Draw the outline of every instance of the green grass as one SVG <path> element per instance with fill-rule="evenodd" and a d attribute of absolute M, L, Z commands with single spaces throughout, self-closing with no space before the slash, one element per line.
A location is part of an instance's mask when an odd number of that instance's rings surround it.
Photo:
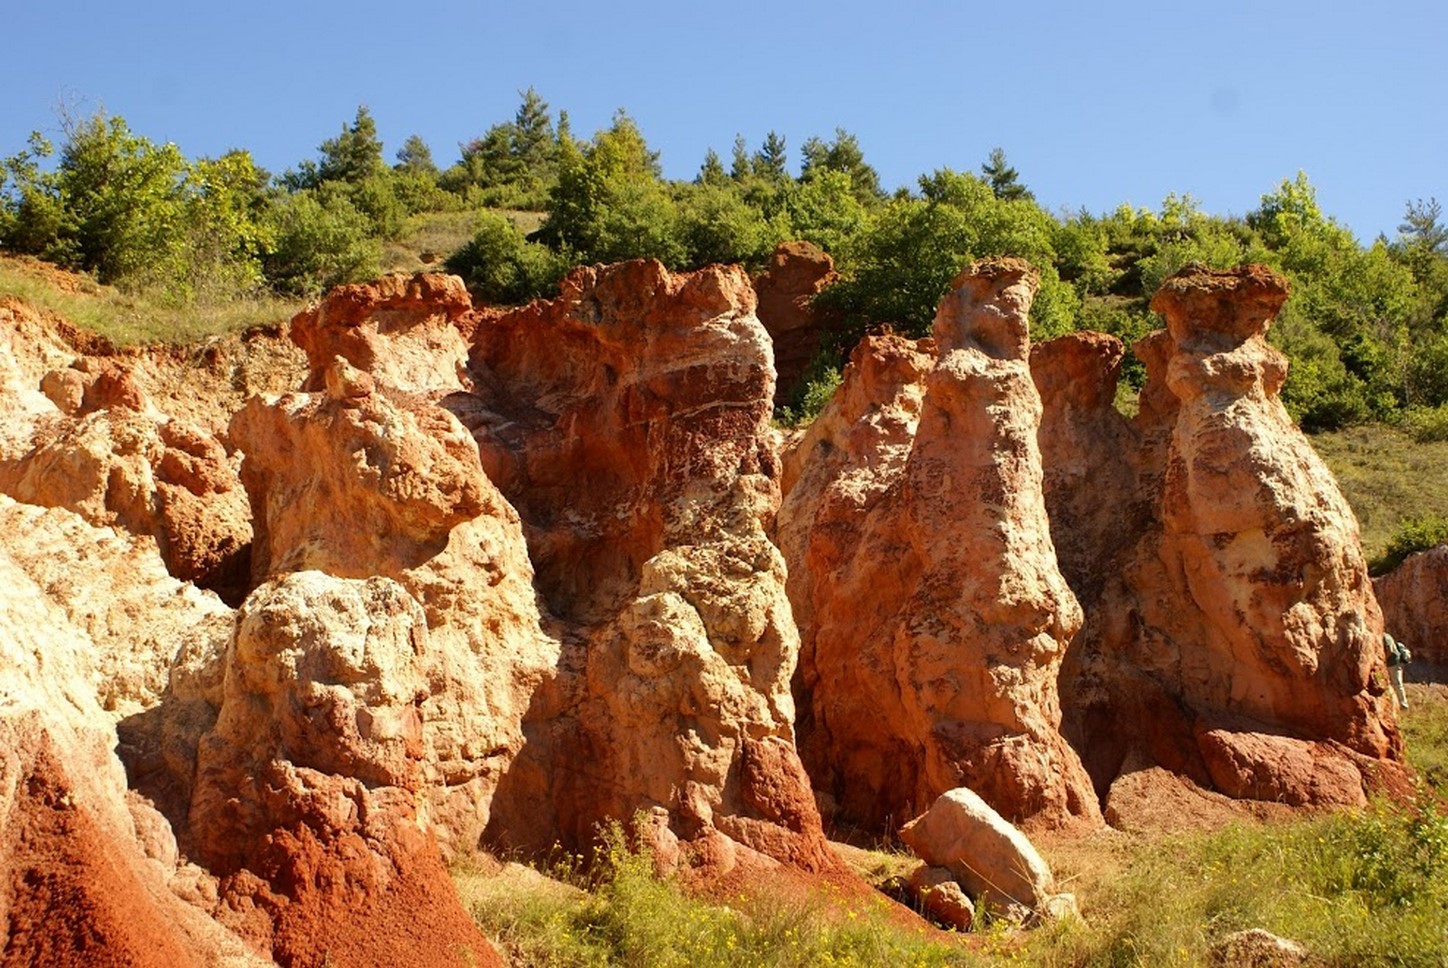
<path fill-rule="evenodd" d="M 478 922 L 517 965 L 570 966 L 1022 965 L 1049 968 L 1148 968 L 1213 964 L 1213 948 L 1233 932 L 1259 927 L 1305 945 L 1315 967 L 1448 965 L 1448 815 L 1441 804 L 1448 793 L 1448 687 L 1412 683 L 1404 728 L 1411 763 L 1425 779 L 1415 804 L 1376 803 L 1367 809 L 1309 816 L 1285 823 L 1244 822 L 1216 832 L 1169 836 L 1130 835 L 1110 830 L 1042 846 L 1063 888 L 1075 892 L 1084 916 L 1021 932 L 997 923 L 965 943 L 910 932 L 869 903 L 853 914 L 824 888 L 814 896 L 791 899 L 786 891 L 716 902 L 689 896 L 675 882 L 655 876 L 649 859 L 626 851 L 617 832 L 591 878 L 576 863 L 553 870 L 566 884 L 540 877 L 529 887 L 461 866 L 453 874 L 461 895 Z M 872 883 L 898 873 L 912 862 L 895 854 L 852 849 L 849 862 Z"/>
<path fill-rule="evenodd" d="M 1365 553 L 1372 560 L 1382 555 L 1403 521 L 1433 515 L 1448 517 L 1448 441 L 1418 442 L 1392 427 L 1370 425 L 1311 436 L 1310 440 L 1338 480 L 1344 494 L 1359 519 Z"/>
<path fill-rule="evenodd" d="M 81 275 L 62 274 L 31 260 L 0 257 L 0 296 L 11 296 L 57 314 L 75 325 L 103 336 L 118 345 L 154 343 L 188 343 L 210 336 L 239 331 L 255 325 L 286 321 L 303 307 L 301 301 L 268 297 L 245 298 L 216 305 L 175 306 L 143 294 L 128 294 Z"/>
<path fill-rule="evenodd" d="M 691 897 L 674 880 L 656 876 L 650 857 L 626 850 L 623 836 L 615 829 L 590 877 L 580 877 L 581 866 L 574 863 L 552 873 L 589 889 L 586 893 L 571 892 L 555 882 L 512 883 L 501 889 L 487 887 L 488 877 L 463 864 L 452 874 L 461 897 L 483 930 L 519 965 L 577 968 L 614 965 L 641 968 L 820 966 L 974 966 L 990 964 L 957 943 L 931 939 L 890 922 L 885 911 L 891 903 L 883 897 L 845 905 L 824 885 L 812 897 L 739 896 L 724 904 Z"/>

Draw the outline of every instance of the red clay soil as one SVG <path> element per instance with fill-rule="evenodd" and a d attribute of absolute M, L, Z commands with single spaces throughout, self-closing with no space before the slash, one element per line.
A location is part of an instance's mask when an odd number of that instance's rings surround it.
<path fill-rule="evenodd" d="M 0 910 L 5 922 L 6 937 L 0 966 L 44 966 L 48 968 L 174 968 L 205 964 L 157 909 L 137 874 L 110 844 L 93 816 L 76 801 L 47 743 L 23 769 L 10 813 L 0 834 L 0 870 L 4 870 Z"/>
<path fill-rule="evenodd" d="M 244 871 L 223 883 L 223 902 L 253 924 L 257 922 L 245 916 L 248 907 L 263 910 L 272 922 L 269 944 L 272 959 L 285 968 L 314 968 L 321 965 L 486 968 L 505 964 L 461 906 L 435 844 L 422 832 L 399 825 L 381 855 L 377 845 L 352 832 L 322 840 L 311 827 L 300 825 L 271 834 L 255 861 L 256 875 Z M 249 940 L 267 947 L 267 939 L 253 937 Z"/>

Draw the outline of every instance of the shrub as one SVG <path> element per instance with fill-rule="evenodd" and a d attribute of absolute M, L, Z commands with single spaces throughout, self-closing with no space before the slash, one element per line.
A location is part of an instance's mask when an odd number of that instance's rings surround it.
<path fill-rule="evenodd" d="M 1408 557 L 1417 552 L 1430 549 L 1448 542 L 1448 519 L 1433 513 L 1404 521 L 1392 536 L 1383 555 L 1370 562 L 1370 571 L 1374 576 L 1383 575 L 1395 569 Z"/>
<path fill-rule="evenodd" d="M 494 213 L 482 213 L 476 235 L 445 260 L 445 269 L 462 277 L 472 292 L 483 301 L 501 304 L 516 304 L 550 294 L 568 267 L 568 260 L 542 245 L 527 241 L 508 219 Z"/>
<path fill-rule="evenodd" d="M 1442 441 L 1448 441 L 1448 403 L 1434 408 L 1410 408 L 1404 412 L 1401 421 L 1401 429 L 1419 443 L 1426 443 Z"/>
<path fill-rule="evenodd" d="M 333 285 L 370 278 L 379 272 L 382 244 L 371 235 L 369 220 L 350 203 L 344 188 L 325 183 L 317 189 L 304 190 L 285 197 L 278 203 L 275 228 L 275 243 L 265 255 L 263 262 L 266 277 L 278 291 L 302 295 L 318 293 Z"/>

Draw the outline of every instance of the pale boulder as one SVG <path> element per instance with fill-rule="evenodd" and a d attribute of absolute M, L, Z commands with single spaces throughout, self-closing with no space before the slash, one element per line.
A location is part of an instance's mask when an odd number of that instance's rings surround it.
<path fill-rule="evenodd" d="M 970 789 L 961 787 L 942 794 L 925 813 L 900 829 L 901 840 L 928 865 L 946 869 L 971 897 L 998 910 L 1007 910 L 1013 905 L 1022 905 L 1032 911 L 1042 911 L 1055 892 L 1052 873 L 1029 839 Z"/>

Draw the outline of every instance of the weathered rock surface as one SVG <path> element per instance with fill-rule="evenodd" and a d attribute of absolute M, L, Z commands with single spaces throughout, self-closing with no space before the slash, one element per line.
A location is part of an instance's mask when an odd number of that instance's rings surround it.
<path fill-rule="evenodd" d="M 1411 650 L 1414 661 L 1440 665 L 1448 664 L 1448 545 L 1440 545 L 1408 557 L 1392 572 L 1373 581 L 1375 594 L 1382 611 L 1386 630 Z"/>
<path fill-rule="evenodd" d="M 1033 270 L 1017 259 L 980 262 L 963 272 L 937 314 L 933 339 L 913 345 L 889 336 L 868 341 L 857 351 L 835 398 L 786 460 L 789 485 L 776 529 L 791 564 L 791 593 L 802 630 L 800 747 L 816 784 L 844 818 L 877 829 L 919 812 L 947 790 L 968 784 L 1006 816 L 1048 825 L 1100 821 L 1096 801 L 1077 756 L 1060 736 L 1056 677 L 1065 647 L 1081 623 L 1081 610 L 1057 567 L 1042 495 L 1042 472 L 1036 437 L 1042 406 L 1027 365 L 1027 316 L 1037 280 Z"/>
<path fill-rule="evenodd" d="M 1286 360 L 1262 338 L 1287 294 L 1286 283 L 1262 266 L 1219 272 L 1191 266 L 1166 281 L 1153 304 L 1169 325 L 1135 347 L 1149 369 L 1140 415 L 1130 424 L 1111 407 L 1116 352 L 1098 339 L 1077 335 L 1036 355 L 1035 374 L 1047 404 L 1042 436 L 1047 500 L 1065 571 L 1089 615 L 1061 675 L 1066 729 L 1103 797 L 1127 762 L 1160 765 L 1209 790 L 1299 804 L 1360 803 L 1367 787 L 1402 781 L 1401 740 L 1373 670 L 1381 661 L 1379 614 L 1371 593 L 1354 518 L 1332 479 L 1278 400 Z"/>
<path fill-rule="evenodd" d="M 984 800 L 966 788 L 958 788 L 941 795 L 925 813 L 900 829 L 900 839 L 930 867 L 944 868 L 975 900 L 1003 912 L 1017 904 L 1033 912 L 1043 910 L 1048 899 L 1057 892 L 1050 868 L 1024 834 L 994 811 Z"/>
<path fill-rule="evenodd" d="M 598 822 L 652 812 L 654 834 L 665 851 L 675 839 L 694 843 L 705 866 L 725 871 L 738 857 L 763 855 L 815 870 L 834 866 L 792 737 L 793 706 L 789 688 L 798 638 L 784 590 L 784 563 L 763 529 L 778 506 L 777 469 L 768 434 L 774 382 L 768 337 L 754 314 L 755 298 L 741 269 L 716 267 L 674 276 L 654 261 L 575 271 L 562 282 L 560 298 L 478 321 L 471 360 L 477 395 L 449 403 L 475 432 L 486 470 L 522 516 L 541 592 L 550 610 L 567 621 L 557 675 L 537 696 L 524 726 L 528 744 L 499 787 L 491 832 L 499 841 L 535 847 L 586 842 Z"/>
<path fill-rule="evenodd" d="M 206 865 L 222 878 L 217 916 L 285 965 L 340 963 L 469 965 L 501 963 L 456 899 L 436 846 L 421 827 L 423 735 L 422 703 L 428 695 L 426 621 L 421 607 L 397 582 L 384 578 L 349 580 L 303 571 L 275 579 L 254 591 L 238 613 L 236 636 L 227 652 L 217 717 L 199 745 L 187 840 Z"/>
<path fill-rule="evenodd" d="M 811 243 L 803 241 L 781 242 L 774 250 L 767 265 L 752 281 L 757 297 L 757 316 L 772 340 L 777 380 L 777 393 L 781 400 L 789 400 L 796 391 L 810 363 L 819 351 L 823 334 L 830 324 L 830 317 L 812 305 L 812 299 L 838 278 L 831 256 Z"/>
<path fill-rule="evenodd" d="M 543 633 L 527 553 L 517 515 L 482 472 L 473 438 L 449 412 L 424 397 L 378 387 L 372 377 L 338 357 L 323 375 L 323 391 L 256 398 L 232 420 L 231 435 L 245 454 L 241 474 L 251 498 L 257 533 L 252 558 L 254 581 L 306 569 L 346 578 L 388 577 L 397 581 L 423 607 L 432 648 L 426 658 L 428 689 L 419 706 L 425 722 L 423 756 L 430 825 L 446 848 L 469 846 L 488 821 L 488 805 L 499 776 L 524 742 L 519 723 L 543 677 L 557 665 L 559 642 Z"/>
<path fill-rule="evenodd" d="M 484 823 L 493 842 L 526 850 L 587 844 L 601 822 L 649 816 L 643 831 L 665 855 L 689 841 L 705 866 L 724 871 L 742 856 L 832 867 L 808 781 L 793 750 L 789 690 L 797 639 L 783 590 L 783 561 L 763 532 L 778 503 L 768 424 L 773 385 L 767 337 L 755 318 L 752 291 L 737 268 L 672 277 L 655 262 L 576 271 L 553 302 L 455 319 L 451 289 L 398 283 L 392 295 L 354 287 L 338 291 L 293 324 L 315 365 L 306 392 L 254 399 L 231 424 L 257 526 L 252 575 L 257 582 L 309 568 L 345 578 L 390 577 L 423 607 L 429 645 L 423 664 L 419 769 L 424 823 L 447 848 L 471 846 Z M 468 368 L 457 369 L 452 338 L 475 332 Z"/>
<path fill-rule="evenodd" d="M 0 910 L 7 912 L 3 963 L 59 965 L 251 965 L 260 961 L 235 937 L 177 895 L 181 872 L 165 824 L 143 803 L 128 799 L 126 774 L 115 754 L 117 718 L 157 701 L 157 673 L 169 660 L 169 651 L 189 639 L 199 647 L 218 631 L 214 617 L 227 611 L 215 599 L 170 579 L 153 549 L 111 529 L 95 529 L 68 511 L 27 506 L 0 499 L 0 712 Z"/>
<path fill-rule="evenodd" d="M 128 399 L 88 412 L 89 402 L 82 406 L 79 419 L 54 420 L 36 425 L 28 452 L 0 462 L 0 491 L 28 504 L 67 508 L 96 525 L 121 527 L 137 535 L 154 537 L 171 573 L 182 580 L 218 590 L 235 600 L 246 583 L 252 534 L 249 506 L 234 466 L 221 444 L 203 429 L 181 420 L 165 418 L 141 401 Z"/>
<path fill-rule="evenodd" d="M 393 275 L 372 282 L 336 287 L 322 300 L 294 318 L 290 330 L 293 341 L 306 353 L 310 374 L 304 389 L 321 391 L 325 373 L 338 355 L 390 388 L 413 392 L 439 388 L 462 389 L 462 371 L 467 359 L 467 345 L 455 322 L 473 307 L 461 278 L 440 274 Z"/>

